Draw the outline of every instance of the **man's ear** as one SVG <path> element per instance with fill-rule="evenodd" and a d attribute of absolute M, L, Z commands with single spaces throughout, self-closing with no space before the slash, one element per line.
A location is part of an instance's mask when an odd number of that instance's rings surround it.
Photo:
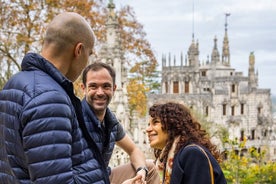
<path fill-rule="evenodd" d="M 83 91 L 85 89 L 85 85 L 82 83 L 81 82 L 80 86 Z"/>
<path fill-rule="evenodd" d="M 83 46 L 84 48 L 83 43 L 79 43 L 81 42 L 77 43 L 77 45 L 75 47 L 75 53 L 74 51 L 75 57 L 76 57 L 80 56 L 83 48 Z"/>
<path fill-rule="evenodd" d="M 85 86 L 82 82 L 80 85 L 80 86 L 82 90 L 84 95 L 86 95 Z"/>
<path fill-rule="evenodd" d="M 113 90 L 114 91 L 116 91 L 117 87 L 116 83 L 115 85 L 114 83 Z"/>

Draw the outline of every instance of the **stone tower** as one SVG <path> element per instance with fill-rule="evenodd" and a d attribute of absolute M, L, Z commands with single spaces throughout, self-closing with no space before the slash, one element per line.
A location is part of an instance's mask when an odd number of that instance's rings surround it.
<path fill-rule="evenodd" d="M 125 129 L 129 130 L 129 112 L 127 94 L 126 85 L 127 87 L 127 77 L 126 62 L 124 58 L 124 54 L 122 50 L 121 45 L 119 26 L 117 15 L 114 10 L 115 6 L 111 0 L 108 5 L 109 15 L 108 13 L 108 18 L 106 22 L 106 42 L 100 50 L 99 55 L 99 59 L 103 62 L 107 63 L 113 67 L 116 73 L 116 79 L 115 83 L 117 86 L 114 96 L 109 106 L 111 110 L 115 113 L 118 119 L 124 127 Z"/>
<path fill-rule="evenodd" d="M 115 83 L 117 87 L 109 107 L 114 114 L 127 132 L 129 132 L 130 126 L 130 117 L 128 105 L 127 88 L 126 90 L 127 82 L 127 75 L 126 62 L 124 56 L 123 50 L 121 44 L 121 40 L 119 27 L 118 18 L 115 11 L 115 5 L 112 0 L 110 0 L 107 7 L 108 9 L 108 15 L 105 26 L 106 26 L 106 43 L 102 47 L 99 52 L 99 57 L 98 55 L 99 60 L 112 66 L 116 73 L 116 78 Z M 126 163 L 128 160 L 128 155 L 122 150 L 116 147 L 115 148 L 112 157 L 110 161 L 110 167 Z"/>
<path fill-rule="evenodd" d="M 107 7 L 108 9 L 108 16 L 106 22 L 106 43 L 102 47 L 99 52 L 98 59 L 110 65 L 115 69 L 116 75 L 116 82 L 117 88 L 114 94 L 114 96 L 109 106 L 112 111 L 116 116 L 118 120 L 122 125 L 128 134 L 133 140 L 142 150 L 147 149 L 144 146 L 146 138 L 144 132 L 144 127 L 140 126 L 139 120 L 143 122 L 145 120 L 138 119 L 134 112 L 131 118 L 130 113 L 128 105 L 127 86 L 128 79 L 127 78 L 127 65 L 126 61 L 124 57 L 124 52 L 121 45 L 120 24 L 119 26 L 118 18 L 115 11 L 115 5 L 112 0 L 110 0 Z M 110 167 L 115 166 L 129 162 L 128 156 L 123 150 L 116 146 L 113 152 L 112 157 L 110 161 Z"/>

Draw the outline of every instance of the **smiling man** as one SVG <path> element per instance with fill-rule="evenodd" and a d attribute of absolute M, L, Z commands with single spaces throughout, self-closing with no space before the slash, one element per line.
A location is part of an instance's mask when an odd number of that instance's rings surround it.
<path fill-rule="evenodd" d="M 131 139 L 125 132 L 121 124 L 120 124 L 115 116 L 108 107 L 109 104 L 116 90 L 115 78 L 116 76 L 114 69 L 110 65 L 100 62 L 96 62 L 86 67 L 83 73 L 82 79 L 83 81 L 82 87 L 85 95 L 85 97 L 82 103 L 86 127 L 88 128 L 90 136 L 95 140 L 97 147 L 103 158 L 107 169 L 110 175 L 110 179 L 111 183 L 121 183 L 127 179 L 140 175 L 142 176 L 142 183 L 146 182 L 148 184 L 155 183 L 159 183 L 159 177 L 155 169 L 154 165 L 146 162 L 145 157 L 141 150 L 137 147 Z M 122 148 L 130 157 L 131 164 L 122 165 L 112 169 L 108 166 L 115 144 Z"/>

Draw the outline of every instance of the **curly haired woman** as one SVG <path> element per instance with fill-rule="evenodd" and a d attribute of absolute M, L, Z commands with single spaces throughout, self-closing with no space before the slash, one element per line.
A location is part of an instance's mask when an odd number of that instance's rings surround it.
<path fill-rule="evenodd" d="M 226 182 L 224 175 L 219 165 L 220 157 L 219 151 L 215 148 L 217 147 L 211 143 L 206 131 L 202 129 L 200 123 L 192 116 L 190 111 L 188 108 L 181 104 L 170 102 L 163 104 L 156 104 L 149 108 L 149 112 L 150 118 L 149 125 L 146 130 L 149 139 L 150 145 L 154 149 L 154 153 L 156 158 L 156 165 L 160 175 L 160 183 L 165 184 L 171 183 L 172 184 L 215 184 L 225 184 Z"/>

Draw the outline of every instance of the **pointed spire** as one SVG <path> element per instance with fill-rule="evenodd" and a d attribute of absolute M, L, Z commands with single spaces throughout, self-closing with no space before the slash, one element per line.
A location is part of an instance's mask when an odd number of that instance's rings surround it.
<path fill-rule="evenodd" d="M 187 55 L 185 55 L 185 65 L 186 67 L 188 63 L 187 62 Z"/>
<path fill-rule="evenodd" d="M 109 0 L 108 7 L 110 10 L 114 10 L 115 8 L 115 3 L 114 5 L 113 0 Z"/>
<path fill-rule="evenodd" d="M 228 27 L 227 21 L 227 17 L 231 15 L 230 13 L 225 13 L 225 31 L 227 31 L 227 25 Z"/>
<path fill-rule="evenodd" d="M 249 67 L 254 69 L 255 62 L 255 58 L 253 50 L 250 54 L 249 59 Z"/>
<path fill-rule="evenodd" d="M 109 0 L 108 6 L 107 7 L 109 10 L 109 12 L 107 24 L 109 24 L 116 23 L 117 21 L 117 17 L 115 11 L 115 3 L 114 5 L 113 0 Z"/>
<path fill-rule="evenodd" d="M 164 54 L 164 66 L 167 66 L 167 56 L 168 55 Z"/>
<path fill-rule="evenodd" d="M 111 48 L 117 48 L 121 47 L 120 34 L 119 30 L 118 32 L 119 26 L 118 17 L 115 10 L 115 5 L 113 2 L 113 0 L 109 0 L 109 2 L 107 6 L 108 10 L 108 17 L 106 23 L 106 42 L 108 47 Z"/>
<path fill-rule="evenodd" d="M 198 43 L 199 42 L 195 43 L 194 39 L 192 39 L 192 42 L 188 50 L 188 58 L 189 66 L 198 66 L 198 59 L 197 59 L 199 54 Z"/>
<path fill-rule="evenodd" d="M 171 53 L 169 53 L 169 66 L 171 66 Z"/>
<path fill-rule="evenodd" d="M 217 39 L 215 35 L 214 41 L 214 45 L 213 50 L 211 56 L 211 62 L 215 64 L 218 63 L 219 63 L 219 56 L 220 58 L 219 52 L 217 48 Z"/>
<path fill-rule="evenodd" d="M 165 65 L 165 57 L 163 53 L 162 54 L 162 67 L 166 66 Z"/>
<path fill-rule="evenodd" d="M 183 52 L 181 52 L 180 61 L 181 59 L 181 66 L 183 66 Z"/>
<path fill-rule="evenodd" d="M 249 56 L 249 62 L 248 75 L 249 79 L 248 84 L 249 82 L 249 87 L 254 88 L 258 87 L 257 86 L 257 77 L 255 73 L 255 57 L 254 52 L 251 52 Z"/>
<path fill-rule="evenodd" d="M 227 66 L 230 66 L 230 58 L 229 43 L 227 31 L 227 25 L 228 27 L 227 21 L 227 17 L 230 16 L 230 13 L 226 13 L 225 16 L 225 33 L 223 42 L 222 55 L 222 63 Z"/>
<path fill-rule="evenodd" d="M 161 58 L 162 64 L 164 60 L 164 57 L 163 52 Z"/>

